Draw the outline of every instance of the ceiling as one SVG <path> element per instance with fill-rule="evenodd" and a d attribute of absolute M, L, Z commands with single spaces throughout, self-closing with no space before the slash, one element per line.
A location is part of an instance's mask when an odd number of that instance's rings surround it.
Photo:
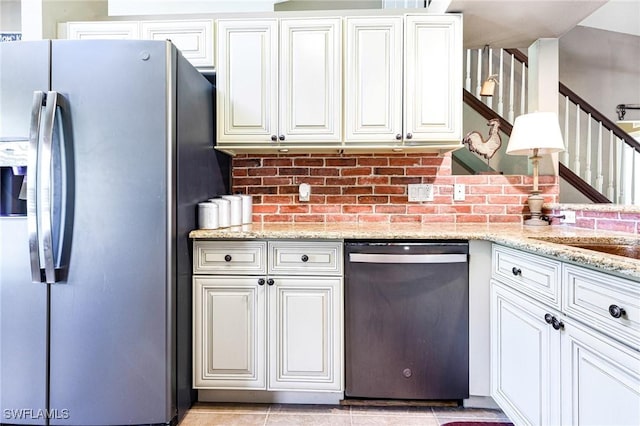
<path fill-rule="evenodd" d="M 595 11 L 607 3 L 607 0 L 540 0 L 536 1 L 510 0 L 433 0 L 428 11 L 455 12 L 464 12 L 464 48 L 478 48 L 488 45 L 497 47 L 526 48 L 539 38 L 559 38 L 582 22 Z"/>

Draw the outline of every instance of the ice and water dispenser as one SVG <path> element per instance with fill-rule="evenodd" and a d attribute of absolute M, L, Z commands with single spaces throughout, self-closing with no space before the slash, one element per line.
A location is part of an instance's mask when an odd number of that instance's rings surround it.
<path fill-rule="evenodd" d="M 21 216 L 26 215 L 27 208 L 26 203 L 26 180 L 28 141 L 24 140 L 0 139 L 0 216 Z"/>

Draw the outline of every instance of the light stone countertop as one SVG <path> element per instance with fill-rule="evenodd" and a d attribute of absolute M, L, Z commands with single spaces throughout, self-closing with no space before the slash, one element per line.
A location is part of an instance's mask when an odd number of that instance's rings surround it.
<path fill-rule="evenodd" d="M 640 205 L 626 205 L 602 203 L 584 204 L 560 203 L 545 203 L 542 209 L 549 210 L 559 210 L 582 211 L 605 212 L 612 212 L 633 214 L 640 213 Z"/>
<path fill-rule="evenodd" d="M 555 225 L 544 227 L 525 227 L 521 225 L 503 224 L 452 224 L 438 223 L 416 224 L 338 223 L 273 223 L 255 224 L 211 230 L 193 230 L 188 236 L 193 239 L 364 239 L 430 240 L 443 239 L 484 240 L 590 267 L 640 282 L 640 260 L 568 246 L 561 243 L 587 243 L 639 245 L 640 241 L 636 235 L 617 232 L 607 232 Z"/>

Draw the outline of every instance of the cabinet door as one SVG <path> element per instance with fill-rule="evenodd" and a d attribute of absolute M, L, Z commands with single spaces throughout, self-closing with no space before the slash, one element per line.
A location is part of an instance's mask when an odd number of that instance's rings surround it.
<path fill-rule="evenodd" d="M 403 59 L 402 52 L 403 42 L 402 37 L 403 21 L 402 17 L 380 17 L 376 18 L 346 18 L 345 87 L 346 129 L 345 140 L 350 141 L 378 141 L 391 143 L 402 140 L 402 81 Z"/>
<path fill-rule="evenodd" d="M 281 36 L 280 51 L 280 118 L 279 122 L 280 136 L 284 143 L 309 142 L 341 142 L 342 86 L 341 18 L 325 18 L 323 19 L 282 19 L 280 25 Z"/>
<path fill-rule="evenodd" d="M 462 137 L 461 133 L 462 113 L 462 34 L 461 15 L 435 16 L 424 15 L 416 16 L 408 15 L 405 24 L 405 95 L 404 130 L 407 143 L 425 141 L 460 141 Z"/>
<path fill-rule="evenodd" d="M 572 321 L 565 321 L 565 331 L 562 338 L 562 425 L 640 425 L 640 354 L 633 350 L 599 333 L 582 326 Z"/>
<path fill-rule="evenodd" d="M 146 21 L 141 23 L 141 31 L 143 39 L 154 40 L 171 40 L 174 45 L 179 49 L 184 57 L 193 65 L 197 67 L 213 67 L 214 63 L 213 56 L 214 52 L 213 43 L 213 20 L 186 20 L 184 21 Z"/>
<path fill-rule="evenodd" d="M 222 144 L 231 142 L 240 144 L 265 143 L 272 143 L 272 138 L 277 136 L 278 93 L 277 88 L 278 64 L 278 32 L 277 19 L 269 20 L 249 21 L 221 20 L 217 21 L 217 36 L 218 44 L 216 65 L 217 129 L 218 143 Z"/>
<path fill-rule="evenodd" d="M 79 40 L 96 39 L 107 39 L 111 40 L 128 39 L 139 39 L 140 35 L 139 22 L 135 21 L 103 21 L 101 22 L 71 22 L 67 23 L 67 38 Z"/>
<path fill-rule="evenodd" d="M 342 390 L 342 313 L 341 278 L 295 278 L 273 277 L 274 285 L 269 288 L 269 369 L 269 389 L 278 390 Z"/>
<path fill-rule="evenodd" d="M 194 281 L 194 375 L 193 382 L 194 388 L 207 389 L 266 389 L 265 350 L 266 323 L 265 308 L 265 286 L 258 284 L 259 277 L 243 277 L 219 276 L 211 277 L 195 276 Z"/>
<path fill-rule="evenodd" d="M 545 321 L 545 315 L 549 313 L 558 316 L 543 305 L 518 295 L 497 282 L 492 280 L 491 289 L 491 354 L 492 366 L 491 395 L 507 415 L 516 424 L 541 425 L 560 425 L 560 333 Z"/>

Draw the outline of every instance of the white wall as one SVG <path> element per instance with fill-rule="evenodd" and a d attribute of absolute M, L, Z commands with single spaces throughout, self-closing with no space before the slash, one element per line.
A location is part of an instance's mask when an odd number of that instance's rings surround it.
<path fill-rule="evenodd" d="M 611 120 L 617 122 L 616 104 L 640 104 L 640 36 L 578 26 L 560 38 L 560 81 Z M 640 110 L 627 110 L 626 120 L 640 120 Z"/>
<path fill-rule="evenodd" d="M 5 32 L 21 32 L 21 4 L 20 0 L 0 0 L 0 31 Z"/>

